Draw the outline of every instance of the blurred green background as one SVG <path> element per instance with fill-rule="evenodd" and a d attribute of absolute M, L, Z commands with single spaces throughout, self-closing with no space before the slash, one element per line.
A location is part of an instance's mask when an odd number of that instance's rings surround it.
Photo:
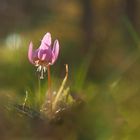
<path fill-rule="evenodd" d="M 69 64 L 69 76 L 68 85 L 70 85 L 71 93 L 79 95 L 86 103 L 84 109 L 76 110 L 75 115 L 66 119 L 70 120 L 62 125 L 58 125 L 56 129 L 51 129 L 52 131 L 47 133 L 47 138 L 51 140 L 54 139 L 67 140 L 140 140 L 140 134 L 139 132 L 140 128 L 140 87 L 140 41 L 139 37 L 140 29 L 140 0 L 97 0 L 39 0 L 0 0 L 0 58 L 0 88 L 1 106 L 0 117 L 1 121 L 0 126 L 0 130 L 1 138 L 18 137 L 27 139 L 31 138 L 34 139 L 33 135 L 37 136 L 32 131 L 32 123 L 27 125 L 22 122 L 22 124 L 20 118 L 15 125 L 13 116 L 5 111 L 9 105 L 9 99 L 20 104 L 23 102 L 25 96 L 25 92 L 29 91 L 30 100 L 34 100 L 34 95 L 38 90 L 38 81 L 35 67 L 28 62 L 27 54 L 29 42 L 33 40 L 34 48 L 38 48 L 41 39 L 46 32 L 51 32 L 53 40 L 58 39 L 60 43 L 60 54 L 58 60 L 51 69 L 54 90 L 57 90 L 65 74 L 65 69 L 64 64 Z M 41 81 L 41 86 L 42 94 L 44 94 L 47 89 L 47 80 L 45 79 Z M 36 139 L 41 139 L 46 138 L 41 136 Z M 19 130 L 14 126 L 17 125 Z M 6 131 L 10 128 L 10 131 Z M 25 128 L 25 133 L 23 132 Z"/>

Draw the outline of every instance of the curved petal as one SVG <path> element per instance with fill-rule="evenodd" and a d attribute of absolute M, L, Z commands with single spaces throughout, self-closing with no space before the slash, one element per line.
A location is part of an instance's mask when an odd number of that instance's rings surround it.
<path fill-rule="evenodd" d="M 55 40 L 52 51 L 52 60 L 51 65 L 54 64 L 58 57 L 59 51 L 59 41 L 57 40 Z"/>
<path fill-rule="evenodd" d="M 34 43 L 30 42 L 28 52 L 28 58 L 31 63 L 33 63 L 33 44 Z"/>
<path fill-rule="evenodd" d="M 51 53 L 51 49 L 47 48 L 49 49 L 41 50 L 41 48 L 38 52 L 38 58 L 42 61 L 46 61 L 47 63 L 50 62 L 52 54 Z"/>
<path fill-rule="evenodd" d="M 51 35 L 48 31 L 44 36 L 41 42 L 40 49 L 46 49 L 46 47 L 50 47 L 51 45 Z"/>
<path fill-rule="evenodd" d="M 39 60 L 38 59 L 38 55 L 39 49 L 35 49 L 37 50 L 33 51 L 32 57 L 33 61 Z"/>
<path fill-rule="evenodd" d="M 45 44 L 46 43 L 41 43 L 40 47 L 38 48 L 41 50 L 45 50 L 50 48 L 51 47 Z"/>

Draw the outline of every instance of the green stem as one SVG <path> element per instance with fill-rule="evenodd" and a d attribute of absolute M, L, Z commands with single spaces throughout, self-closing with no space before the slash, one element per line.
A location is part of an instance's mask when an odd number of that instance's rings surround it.
<path fill-rule="evenodd" d="M 38 99 L 37 97 L 38 101 L 39 106 L 40 105 L 41 95 L 41 83 L 40 76 L 38 76 Z"/>
<path fill-rule="evenodd" d="M 52 112 L 52 99 L 51 86 L 51 78 L 50 69 L 50 65 L 47 66 L 48 80 L 48 94 L 47 92 L 48 96 L 47 94 L 48 100 L 50 103 L 49 102 L 50 106 L 50 112 Z"/>

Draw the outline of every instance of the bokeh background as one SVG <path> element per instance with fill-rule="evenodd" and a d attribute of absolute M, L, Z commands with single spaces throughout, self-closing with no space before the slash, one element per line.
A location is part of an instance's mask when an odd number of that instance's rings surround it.
<path fill-rule="evenodd" d="M 76 110 L 76 115 L 73 116 L 74 119 L 68 117 L 67 119 L 71 120 L 68 124 L 58 125 L 54 132 L 48 132 L 46 138 L 49 134 L 49 139 L 92 140 L 140 140 L 140 131 L 140 110 L 140 90 L 139 86 L 140 82 L 140 41 L 139 37 L 140 31 L 140 0 L 97 0 L 39 0 L 0 0 L 0 85 L 1 108 L 0 115 L 0 132 L 2 138 L 16 137 L 33 138 L 35 134 L 32 131 L 32 123 L 26 126 L 19 117 L 16 125 L 13 115 L 8 113 L 7 108 L 12 108 L 9 104 L 9 100 L 14 102 L 23 103 L 25 92 L 29 91 L 31 101 L 38 89 L 38 81 L 35 67 L 28 62 L 27 54 L 29 42 L 33 40 L 34 48 L 38 47 L 43 36 L 47 32 L 51 32 L 53 40 L 58 39 L 60 43 L 60 53 L 59 58 L 55 65 L 51 67 L 51 71 L 53 80 L 54 90 L 57 90 L 65 74 L 65 69 L 64 64 L 69 64 L 69 78 L 68 85 L 70 85 L 71 93 L 76 94 L 86 102 L 85 108 L 83 109 Z M 42 92 L 44 93 L 47 88 L 47 80 L 43 79 L 42 82 Z M 27 132 L 22 132 L 25 127 Z M 55 133 L 57 137 L 53 137 Z M 37 137 L 41 139 L 42 137 Z"/>

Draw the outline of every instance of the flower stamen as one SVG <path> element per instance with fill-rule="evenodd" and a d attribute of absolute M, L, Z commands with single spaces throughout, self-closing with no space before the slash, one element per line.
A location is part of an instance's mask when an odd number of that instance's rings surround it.
<path fill-rule="evenodd" d="M 44 79 L 44 73 L 46 73 L 47 68 L 45 66 L 39 65 L 37 68 L 37 72 L 39 72 L 39 76 L 41 76 L 38 78 L 43 79 Z"/>

